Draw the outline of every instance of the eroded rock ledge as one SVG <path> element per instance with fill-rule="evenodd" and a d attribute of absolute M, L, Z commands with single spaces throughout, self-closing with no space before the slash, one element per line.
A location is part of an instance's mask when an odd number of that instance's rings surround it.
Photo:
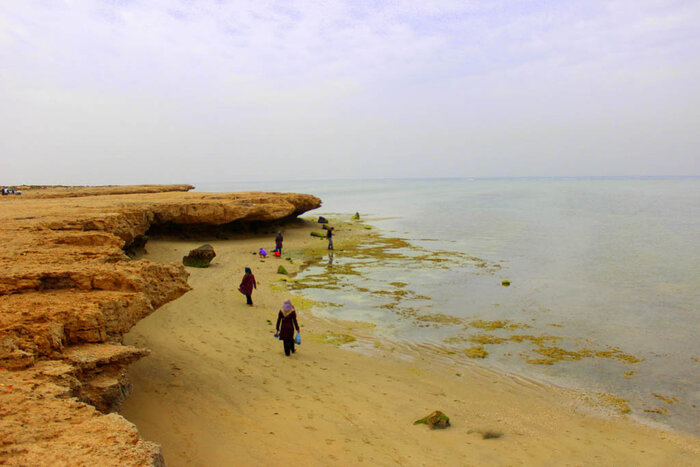
<path fill-rule="evenodd" d="M 134 426 L 114 413 L 129 393 L 130 387 L 125 375 L 127 365 L 147 354 L 148 350 L 121 345 L 122 337 L 135 323 L 169 301 L 174 300 L 189 290 L 186 268 L 177 264 L 159 264 L 144 260 L 131 260 L 123 249 L 144 237 L 153 225 L 218 225 L 281 221 L 320 206 L 320 199 L 309 195 L 273 193 L 214 194 L 179 192 L 158 192 L 150 187 L 140 194 L 137 187 L 106 187 L 105 192 L 130 194 L 102 195 L 98 186 L 88 195 L 82 193 L 75 197 L 63 190 L 61 197 L 15 197 L 3 200 L 0 208 L 0 385 L 0 463 L 33 465 L 51 463 L 115 465 L 157 465 L 163 462 L 159 447 L 140 438 Z"/>

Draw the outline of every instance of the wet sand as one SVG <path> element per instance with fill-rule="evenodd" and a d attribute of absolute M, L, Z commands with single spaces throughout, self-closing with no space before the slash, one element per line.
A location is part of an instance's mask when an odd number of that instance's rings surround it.
<path fill-rule="evenodd" d="M 291 273 L 299 270 L 303 249 L 314 248 L 319 255 L 325 253 L 326 241 L 309 236 L 311 230 L 322 231 L 317 223 L 301 222 L 285 226 L 285 250 L 281 259 L 269 257 L 262 262 L 252 252 L 274 248 L 274 233 L 263 236 L 241 235 L 229 240 L 150 240 L 147 258 L 157 261 L 180 261 L 183 254 L 205 242 L 211 243 L 218 255 L 208 269 L 189 268 L 193 290 L 140 322 L 127 336 L 126 343 L 151 348 L 152 354 L 133 365 L 129 374 L 135 388 L 121 413 L 137 425 L 144 438 L 161 443 L 167 465 L 276 465 L 295 462 L 310 465 L 545 465 L 698 465 L 699 438 L 642 425 L 626 416 L 606 414 L 602 407 L 590 407 L 583 395 L 514 376 L 503 375 L 467 362 L 458 365 L 425 348 L 388 349 L 396 345 L 374 342 L 366 325 L 313 317 L 307 301 L 292 297 L 280 283 L 277 268 L 282 263 Z M 284 300 L 291 297 L 297 307 L 303 343 L 292 357 L 284 357 L 281 342 L 272 337 L 277 311 Z M 237 290 L 245 266 L 251 267 L 259 283 L 250 308 Z M 412 423 L 439 408 L 449 416 L 452 426 L 443 431 Z M 342 242 L 364 233 L 361 225 L 351 231 L 343 227 L 334 238 L 338 255 L 342 254 Z M 351 335 L 363 353 L 336 346 Z M 483 437 L 489 431 L 496 437 Z"/>

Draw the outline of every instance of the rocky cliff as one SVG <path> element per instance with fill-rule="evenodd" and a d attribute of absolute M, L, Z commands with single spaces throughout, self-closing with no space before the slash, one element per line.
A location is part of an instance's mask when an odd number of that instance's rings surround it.
<path fill-rule="evenodd" d="M 163 191 L 152 187 L 124 187 L 97 187 L 77 190 L 73 197 L 69 190 L 47 191 L 47 195 L 5 197 L 0 205 L 0 433 L 0 463 L 21 464 L 45 464 L 50 459 L 71 464 L 146 465 L 163 463 L 158 446 L 141 440 L 134 426 L 115 413 L 131 389 L 125 375 L 127 365 L 147 354 L 148 350 L 121 345 L 122 336 L 140 319 L 189 290 L 186 268 L 177 264 L 159 264 L 144 260 L 131 260 L 124 249 L 143 239 L 151 227 L 217 225 L 280 221 L 320 206 L 320 199 L 309 195 L 272 193 L 213 194 Z"/>

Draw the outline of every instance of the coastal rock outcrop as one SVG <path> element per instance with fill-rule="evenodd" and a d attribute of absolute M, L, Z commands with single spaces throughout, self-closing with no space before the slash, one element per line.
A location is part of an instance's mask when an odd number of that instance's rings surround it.
<path fill-rule="evenodd" d="M 4 436 L 0 449 L 0 463 L 38 465 L 49 459 L 59 463 L 98 463 L 102 465 L 161 465 L 163 461 L 159 446 L 143 441 L 133 425 L 115 413 L 131 390 L 125 371 L 129 364 L 147 354 L 148 350 L 121 345 L 122 337 L 137 321 L 190 290 L 184 266 L 131 259 L 125 252 L 131 245 L 143 243 L 151 227 L 241 224 L 280 221 L 320 206 L 320 200 L 312 195 L 271 193 L 188 193 L 189 186 L 162 187 L 92 187 L 77 189 L 74 197 L 68 189 L 26 190 L 31 196 L 0 198 L 0 346 L 0 431 Z"/>

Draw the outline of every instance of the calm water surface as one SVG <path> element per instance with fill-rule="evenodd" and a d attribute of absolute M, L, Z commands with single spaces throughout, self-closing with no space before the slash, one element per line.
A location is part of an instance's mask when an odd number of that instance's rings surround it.
<path fill-rule="evenodd" d="M 700 313 L 700 178 L 662 178 L 658 179 L 521 179 L 341 181 L 198 184 L 198 191 L 276 191 L 312 193 L 324 201 L 319 213 L 361 213 L 363 218 L 389 236 L 398 236 L 423 249 L 477 257 L 490 266 L 501 266 L 488 272 L 469 263 L 442 268 L 427 268 L 405 261 L 363 270 L 363 281 L 371 281 L 370 289 L 389 287 L 391 281 L 405 282 L 409 290 L 432 298 L 414 301 L 413 306 L 429 313 L 440 313 L 468 320 L 505 320 L 530 326 L 522 334 L 558 337 L 557 347 L 569 350 L 616 350 L 642 360 L 639 364 L 597 357 L 538 365 L 532 364 L 532 346 L 511 343 L 484 346 L 490 353 L 483 363 L 562 384 L 613 393 L 628 400 L 634 414 L 685 430 L 700 433 Z M 327 311 L 334 316 L 378 323 L 378 333 L 391 339 L 441 345 L 472 333 L 457 325 L 419 327 L 395 312 L 377 307 L 378 298 L 343 290 L 305 289 L 305 294 L 344 306 Z M 488 334 L 504 337 L 514 334 L 497 329 Z M 344 259 L 340 250 L 333 260 L 341 265 Z M 511 280 L 511 287 L 500 286 L 503 279 Z M 306 271 L 311 275 L 324 265 Z"/>

